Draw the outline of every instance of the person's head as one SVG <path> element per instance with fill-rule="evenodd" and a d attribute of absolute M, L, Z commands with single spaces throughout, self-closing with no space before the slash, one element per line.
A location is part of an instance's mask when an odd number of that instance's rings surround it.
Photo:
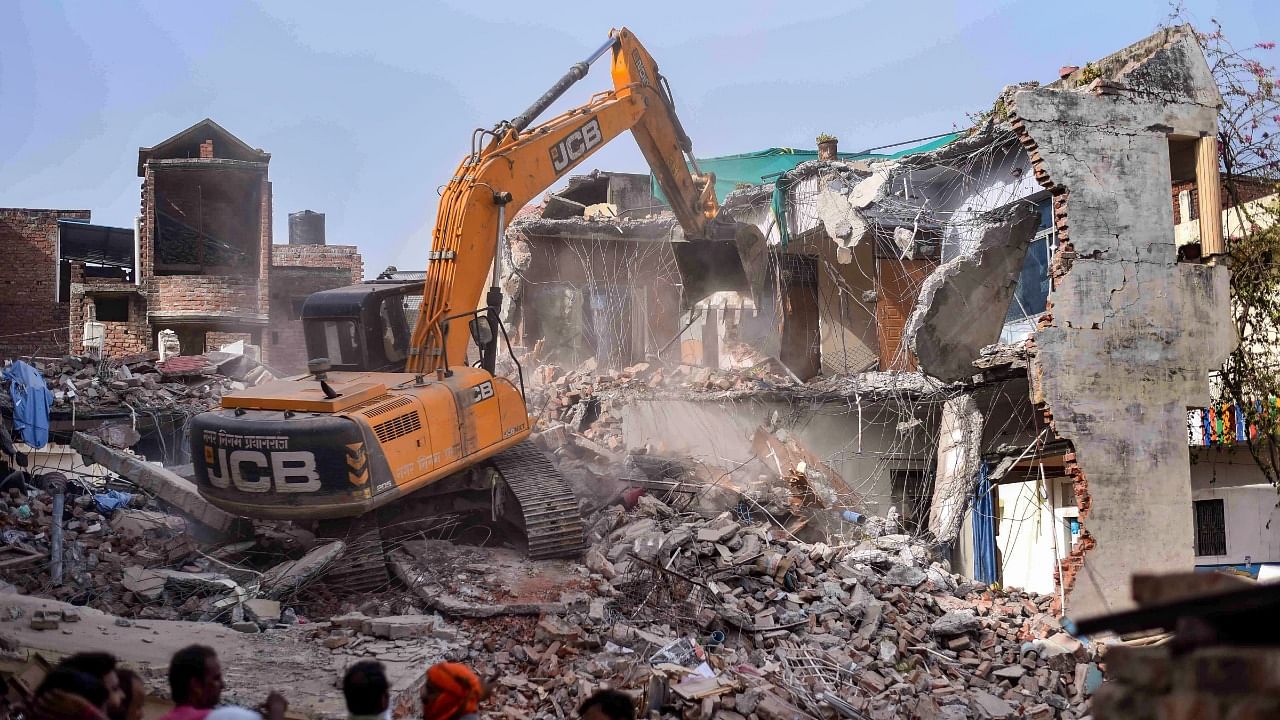
<path fill-rule="evenodd" d="M 170 662 L 168 677 L 173 701 L 178 705 L 188 705 L 202 709 L 212 708 L 218 705 L 223 687 L 223 681 L 220 663 L 214 650 L 208 646 L 193 645 L 183 648 L 174 654 Z"/>
<path fill-rule="evenodd" d="M 423 707 L 423 720 L 453 720 L 466 714 L 477 712 L 479 702 L 483 694 L 483 687 L 477 675 L 463 664 L 447 662 L 436 664 L 429 668 L 420 696 Z"/>
<path fill-rule="evenodd" d="M 389 707 L 389 686 L 382 663 L 375 661 L 362 661 L 354 664 L 346 671 L 343 681 L 343 691 L 348 712 L 353 715 L 379 715 Z"/>
<path fill-rule="evenodd" d="M 71 655 L 59 663 L 59 667 L 70 669 L 95 677 L 104 685 L 107 693 L 107 699 L 103 710 L 109 713 L 118 712 L 123 703 L 124 697 L 116 668 L 117 660 L 113 655 L 103 652 L 84 652 Z"/>
<path fill-rule="evenodd" d="M 630 696 L 618 690 L 600 690 L 586 699 L 579 707 L 579 717 L 583 720 L 635 720 L 636 716 L 635 704 Z"/>
<path fill-rule="evenodd" d="M 48 673 L 36 690 L 35 697 L 38 701 L 42 698 L 58 692 L 79 697 L 96 708 L 101 708 L 107 703 L 108 693 L 103 682 L 91 674 L 59 665 Z"/>
<path fill-rule="evenodd" d="M 117 668 L 116 672 L 123 695 L 123 699 L 120 707 L 117 711 L 108 713 L 109 720 L 141 720 L 146 692 L 144 683 L 139 675 L 130 670 Z"/>

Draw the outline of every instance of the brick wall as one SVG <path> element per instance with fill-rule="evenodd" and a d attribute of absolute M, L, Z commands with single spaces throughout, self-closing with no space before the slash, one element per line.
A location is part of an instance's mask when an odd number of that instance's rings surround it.
<path fill-rule="evenodd" d="M 96 297 L 128 299 L 129 320 L 120 322 L 102 321 L 104 328 L 104 352 L 108 357 L 142 352 L 151 349 L 152 342 L 151 333 L 147 319 L 147 297 L 139 292 L 127 292 L 134 285 L 123 281 L 100 278 L 85 278 L 83 274 L 83 263 L 71 263 L 70 296 L 70 326 L 68 330 L 68 353 L 85 353 L 82 343 L 84 322 L 89 316 L 89 306 L 93 305 Z"/>
<path fill-rule="evenodd" d="M 205 345 L 207 351 L 211 351 L 216 350 L 220 347 L 234 343 L 239 341 L 243 341 L 247 344 L 253 344 L 252 334 L 248 333 L 236 332 L 210 331 L 205 333 Z"/>
<path fill-rule="evenodd" d="M 315 267 L 338 268 L 350 270 L 352 275 L 352 283 L 363 281 L 363 262 L 356 246 L 344 245 L 272 245 L 271 250 L 272 264 L 274 268 L 289 267 Z"/>
<path fill-rule="evenodd" d="M 193 275 L 154 276 L 149 283 L 152 292 L 151 309 L 166 312 L 190 312 L 227 313 L 242 312 L 254 314 L 265 313 L 265 308 L 260 308 L 260 288 L 256 277 L 236 277 Z"/>
<path fill-rule="evenodd" d="M 302 323 L 298 315 L 299 304 L 311 293 L 357 283 L 363 280 L 363 263 L 356 246 L 273 245 L 269 295 L 270 325 L 263 334 L 264 362 L 276 369 L 287 373 L 304 372 L 307 359 Z"/>
<path fill-rule="evenodd" d="M 1127 720 L 1137 718 L 1156 720 L 1257 720 L 1280 717 L 1280 647 L 1207 647 L 1180 654 L 1173 653 L 1169 644 L 1153 647 L 1109 646 L 1105 655 L 1107 679 L 1094 697 L 1092 706 L 1097 720 Z"/>
<path fill-rule="evenodd" d="M 69 303 L 56 303 L 57 224 L 59 219 L 90 220 L 90 212 L 86 210 L 71 210 L 0 208 L 0 246 L 4 250 L 6 267 L 22 271 L 0 273 L 0 350 L 0 357 L 11 357 L 26 354 L 56 355 L 65 352 L 67 338 L 66 329 L 69 324 Z"/>
<path fill-rule="evenodd" d="M 253 171 L 256 177 L 245 178 L 245 169 L 218 169 L 214 158 L 209 169 L 158 169 L 150 163 L 145 166 L 141 188 L 139 260 L 141 285 L 148 298 L 151 310 L 229 313 L 264 316 L 268 311 L 268 277 L 271 260 L 272 212 L 271 184 L 265 168 Z M 163 175 L 161 198 L 175 199 L 188 206 L 194 201 L 205 211 L 223 216 L 214 223 L 236 230 L 249 245 L 245 249 L 250 257 L 232 268 L 219 268 L 217 275 L 189 274 L 156 275 L 157 174 Z M 229 184 L 240 186 L 241 203 L 201 204 L 190 198 L 200 196 L 183 183 L 215 183 L 221 174 Z M 244 202 L 257 202 L 257 210 L 244 207 Z M 246 182 L 256 184 L 251 193 L 243 188 Z"/>

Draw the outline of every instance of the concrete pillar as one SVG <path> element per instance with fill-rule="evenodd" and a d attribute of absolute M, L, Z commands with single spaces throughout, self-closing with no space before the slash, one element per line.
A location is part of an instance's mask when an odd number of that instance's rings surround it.
<path fill-rule="evenodd" d="M 980 446 L 984 427 L 984 416 L 973 396 L 969 394 L 962 394 L 947 399 L 943 405 L 939 430 L 934 488 L 929 517 L 929 530 L 939 542 L 948 543 L 956 539 L 962 525 L 969 498 L 972 494 L 981 460 Z"/>
<path fill-rule="evenodd" d="M 1226 251 L 1222 228 L 1221 182 L 1218 158 L 1217 136 L 1211 134 L 1202 137 L 1198 140 L 1196 150 L 1196 180 L 1198 192 L 1199 225 L 1202 253 L 1204 257 L 1224 255 Z"/>

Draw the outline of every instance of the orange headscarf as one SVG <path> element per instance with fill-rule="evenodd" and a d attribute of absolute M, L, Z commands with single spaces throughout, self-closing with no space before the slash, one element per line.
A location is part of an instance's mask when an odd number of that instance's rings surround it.
<path fill-rule="evenodd" d="M 427 682 L 436 692 L 429 705 L 423 705 L 423 720 L 449 720 L 459 714 L 476 713 L 483 691 L 480 680 L 474 672 L 464 665 L 457 663 L 446 662 L 434 665 L 427 670 Z"/>

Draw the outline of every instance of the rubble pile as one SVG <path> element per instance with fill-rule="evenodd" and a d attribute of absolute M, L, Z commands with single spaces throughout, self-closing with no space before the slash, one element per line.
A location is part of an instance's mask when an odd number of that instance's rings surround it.
<path fill-rule="evenodd" d="M 684 394 L 695 392 L 761 391 L 798 384 L 780 363 L 771 359 L 748 368 L 729 370 L 715 370 L 705 367 L 680 364 L 668 366 L 658 363 L 643 362 L 618 370 L 600 371 L 594 358 L 589 358 L 576 368 L 567 371 L 558 365 L 540 365 L 535 369 L 530 388 L 532 392 L 528 404 L 533 415 L 549 422 L 567 422 L 570 418 L 563 417 L 566 408 L 571 408 L 580 400 L 612 391 L 627 391 L 633 393 L 658 395 L 675 391 Z"/>
<path fill-rule="evenodd" d="M 469 622 L 473 640 L 462 659 L 495 680 L 495 717 L 551 718 L 569 711 L 602 684 L 629 690 L 664 717 L 781 720 L 795 718 L 1080 718 L 1088 715 L 1089 696 L 1102 678 L 1092 650 L 1063 631 L 1049 609 L 1053 598 L 994 588 L 953 577 L 920 541 L 892 531 L 883 519 L 865 523 L 861 538 L 842 545 L 798 542 L 776 525 L 748 524 L 728 512 L 712 519 L 680 513 L 653 497 L 643 496 L 630 514 L 615 506 L 599 513 L 590 532 L 595 542 L 577 571 L 591 582 L 585 590 L 562 593 L 559 613 L 544 612 L 537 621 Z"/>
<path fill-rule="evenodd" d="M 336 559 L 343 549 L 341 541 L 318 546 L 312 534 L 294 527 L 262 524 L 248 540 L 227 542 L 201 536 L 207 532 L 182 515 L 164 511 L 158 502 L 141 494 L 111 489 L 91 492 L 69 483 L 64 511 L 61 583 L 51 578 L 53 495 L 46 489 L 12 484 L 0 497 L 0 536 L 3 540 L 0 576 L 13 590 L 85 605 L 125 618 L 218 621 L 250 633 L 297 617 L 279 602 L 294 599 L 302 587 Z"/>
<path fill-rule="evenodd" d="M 234 531 L 167 498 L 148 498 L 145 467 L 98 485 L 67 483 L 61 582 L 53 582 L 51 568 L 53 496 L 45 478 L 7 484 L 0 493 L 0 576 L 17 590 L 103 610 L 128 623 L 138 620 L 189 620 L 221 623 L 243 633 L 288 633 L 331 655 L 340 670 L 361 657 L 411 665 L 444 658 L 468 663 L 491 683 L 493 717 L 536 720 L 567 717 L 589 693 L 606 686 L 629 691 L 649 717 L 766 720 L 801 718 L 1081 718 L 1089 715 L 1092 694 L 1102 680 L 1096 652 L 1064 632 L 1051 611 L 1054 599 L 970 582 L 953 575 L 928 541 L 903 533 L 896 517 L 863 516 L 861 499 L 834 470 L 787 432 L 766 422 L 750 438 L 756 455 L 774 458 L 777 472 L 752 466 L 735 474 L 691 467 L 646 446 L 627 450 L 620 407 L 638 396 L 756 391 L 793 382 L 765 367 L 733 372 L 645 364 L 603 374 L 588 363 L 570 372 L 543 365 L 531 389 L 530 406 L 540 421 L 535 438 L 567 473 L 589 467 L 588 487 L 604 479 L 623 491 L 585 500 L 589 549 L 579 561 L 528 561 L 514 548 L 468 546 L 425 536 L 383 544 L 388 572 L 398 583 L 373 592 L 342 593 L 319 582 L 328 570 L 362 552 L 286 523 L 242 523 Z M 159 363 L 143 356 L 118 363 L 113 371 L 137 380 L 107 380 L 120 401 L 139 388 L 155 395 L 172 384 L 187 388 L 192 403 L 270 374 L 246 361 L 214 354 Z M 100 388 L 98 369 L 83 379 L 66 359 L 48 363 L 41 371 Z M 31 616 L 32 629 L 53 629 L 76 620 L 73 613 Z M 97 436 L 117 448 L 137 441 L 116 438 L 128 426 L 103 426 Z"/>
<path fill-rule="evenodd" d="M 356 658 L 365 657 L 386 662 L 405 662 L 422 663 L 428 659 L 441 657 L 456 652 L 462 632 L 438 614 L 423 614 L 411 604 L 407 613 L 372 617 L 359 611 L 333 617 L 327 622 L 315 623 L 309 630 L 310 637 L 335 653 Z"/>
<path fill-rule="evenodd" d="M 196 412 L 217 405 L 223 394 L 255 385 L 275 377 L 269 369 L 242 355 L 224 352 L 210 352 L 203 355 L 173 357 L 161 362 L 159 353 L 153 351 L 127 356 L 97 359 L 89 356 L 70 355 L 54 359 L 34 359 L 31 364 L 43 374 L 54 399 L 53 412 L 75 408 L 82 412 L 126 406 L 143 407 L 184 407 Z M 0 403 L 8 403 L 8 393 L 0 394 Z"/>

